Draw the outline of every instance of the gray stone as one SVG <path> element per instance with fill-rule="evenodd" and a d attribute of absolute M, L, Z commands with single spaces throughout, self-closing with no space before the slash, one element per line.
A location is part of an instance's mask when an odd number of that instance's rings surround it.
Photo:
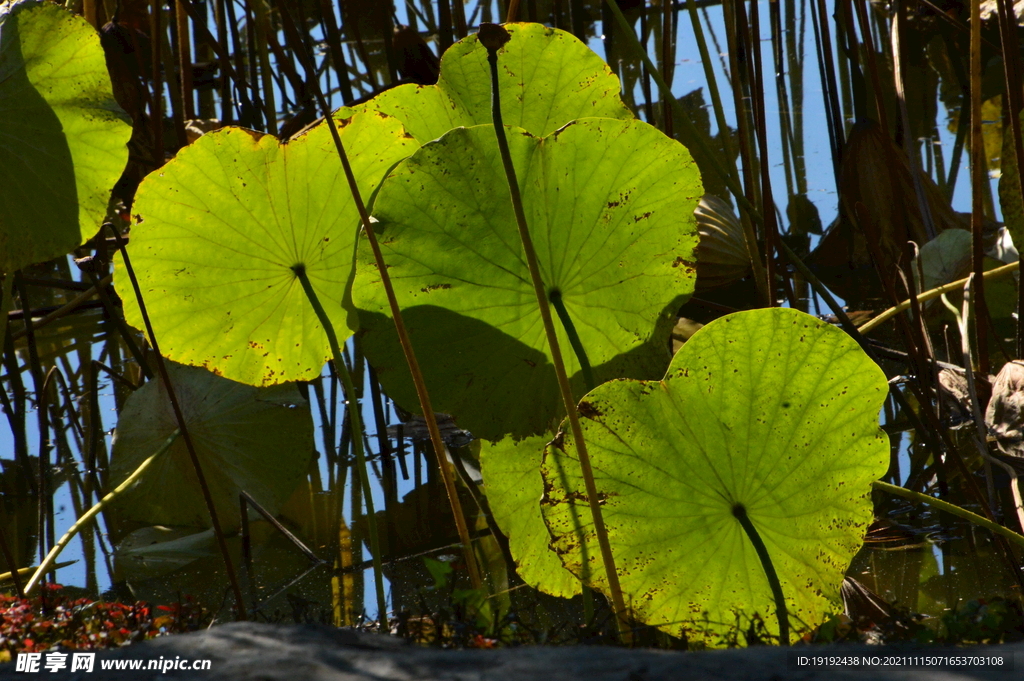
<path fill-rule="evenodd" d="M 822 646 L 787 649 L 765 647 L 697 653 L 581 646 L 508 648 L 496 650 L 441 650 L 413 646 L 395 638 L 318 626 L 278 626 L 255 623 L 233 623 L 186 635 L 170 636 L 115 650 L 98 652 L 94 672 L 16 673 L 14 663 L 0 666 L 0 681 L 37 678 L 88 681 L 184 680 L 261 681 L 665 681 L 843 681 L 849 679 L 938 681 L 1022 679 L 1022 669 L 992 667 L 921 669 L 832 667 L 827 669 L 796 668 L 786 656 L 914 656 L 1022 655 L 1016 661 L 1024 665 L 1024 644 L 967 648 L 920 648 L 869 646 Z M 211 660 L 210 671 L 170 669 L 164 673 L 157 669 L 145 671 L 102 670 L 102 662 L 141 660 L 144 668 L 151 661 L 180 660 Z"/>

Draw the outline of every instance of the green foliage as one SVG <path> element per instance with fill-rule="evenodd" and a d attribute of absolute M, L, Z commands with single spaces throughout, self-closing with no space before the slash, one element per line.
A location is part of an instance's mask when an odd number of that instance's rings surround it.
<path fill-rule="evenodd" d="M 632 114 L 619 97 L 619 80 L 604 61 L 570 33 L 538 24 L 506 24 L 512 38 L 500 51 L 501 64 L 500 85 L 505 124 L 521 128 L 536 136 L 545 136 L 573 120 L 589 117 L 632 119 Z M 376 110 L 398 118 L 418 143 L 423 144 L 440 137 L 453 128 L 491 123 L 491 89 L 485 50 L 474 34 L 451 46 L 443 55 L 438 85 L 423 86 L 407 84 L 387 90 L 354 110 Z"/>
<path fill-rule="evenodd" d="M 7 13 L 0 13 L 0 192 L 0 273 L 10 273 L 25 266 L 64 255 L 96 233 L 107 210 L 111 189 L 125 167 L 131 130 L 113 96 L 104 56 L 97 34 L 84 20 L 53 4 L 28 2 L 15 4 Z"/>
<path fill-rule="evenodd" d="M 581 592 L 579 579 L 565 569 L 549 546 L 550 538 L 538 505 L 544 490 L 540 469 L 545 446 L 553 437 L 551 433 L 541 436 L 532 436 L 518 442 L 509 437 L 497 443 L 483 443 L 480 454 L 481 470 L 485 483 L 485 489 L 495 521 L 508 539 L 511 552 L 516 562 L 516 573 L 525 583 L 545 593 L 563 598 L 571 598 Z"/>
<path fill-rule="evenodd" d="M 306 475 L 313 452 L 313 426 L 309 406 L 292 385 L 256 388 L 224 379 L 208 371 L 192 367 L 170 365 L 168 369 L 223 527 L 230 529 L 239 525 L 239 491 L 246 491 L 272 513 L 276 512 Z M 115 502 L 119 521 L 134 524 L 209 527 L 209 519 L 185 444 L 180 436 L 167 453 L 155 460 L 140 482 Z M 110 467 L 113 480 L 126 478 L 142 461 L 159 448 L 178 427 L 161 382 L 153 380 L 132 394 L 124 408 L 115 434 Z"/>
<path fill-rule="evenodd" d="M 341 340 L 347 338 L 352 329 L 341 301 L 352 272 L 353 247 L 360 221 L 327 125 L 323 122 L 304 135 L 283 145 L 274 137 L 234 127 L 204 135 L 141 184 L 135 204 L 131 256 L 162 351 L 175 361 L 204 367 L 233 380 L 259 386 L 312 378 L 318 375 L 330 354 L 327 338 L 292 269 L 302 263 Z M 338 123 L 362 192 L 367 197 L 392 165 L 415 148 L 395 119 L 375 114 L 363 114 Z M 120 261 L 116 281 L 125 302 L 126 321 L 140 329 L 144 321 Z"/>
<path fill-rule="evenodd" d="M 622 587 L 641 621 L 712 645 L 737 620 L 775 612 L 772 596 L 758 557 L 732 511 L 741 504 L 765 543 L 779 577 L 791 617 L 812 626 L 837 607 L 839 586 L 873 516 L 868 484 L 885 473 L 889 456 L 886 436 L 878 427 L 878 413 L 888 389 L 883 373 L 844 332 L 802 312 L 776 308 L 733 314 L 714 321 L 696 333 L 676 355 L 662 382 L 616 381 L 598 387 L 580 402 L 580 414 Z M 547 489 L 541 506 L 557 553 L 571 571 L 603 590 L 606 586 L 571 435 L 548 446 L 542 470 Z"/>
<path fill-rule="evenodd" d="M 533 288 L 523 255 L 492 126 L 453 130 L 406 161 L 383 183 L 374 208 L 382 249 L 436 409 L 455 415 L 460 425 L 482 438 L 496 440 L 509 433 L 521 437 L 543 432 L 564 414 Z M 584 118 L 545 138 L 514 129 L 509 142 L 547 293 L 559 292 L 580 336 L 598 381 L 619 377 L 655 377 L 662 372 L 668 361 L 668 335 L 677 309 L 693 291 L 696 230 L 693 211 L 701 194 L 700 177 L 686 149 L 643 122 Z M 361 242 L 353 294 L 365 335 L 364 348 L 388 394 L 408 410 L 418 407 L 373 259 L 365 242 Z M 563 330 L 559 339 L 577 394 L 583 393 L 583 379 Z"/>

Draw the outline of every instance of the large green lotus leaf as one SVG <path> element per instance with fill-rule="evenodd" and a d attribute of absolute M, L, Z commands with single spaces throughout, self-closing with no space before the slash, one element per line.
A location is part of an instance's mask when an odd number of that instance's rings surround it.
<path fill-rule="evenodd" d="M 110 192 L 127 163 L 127 143 L 132 131 L 114 97 L 98 35 L 87 22 L 54 4 L 18 3 L 0 18 L 0 242 L 0 274 L 66 254 L 96 233 L 107 210 Z"/>
<path fill-rule="evenodd" d="M 732 511 L 741 504 L 767 548 L 780 582 L 794 626 L 813 625 L 838 606 L 840 584 L 873 516 L 869 483 L 886 473 L 890 454 L 887 439 L 878 426 L 878 413 L 888 391 L 882 372 L 844 332 L 799 311 L 776 308 L 737 313 L 712 322 L 692 336 L 675 356 L 663 381 L 618 380 L 599 386 L 580 402 L 581 419 L 623 592 L 640 620 L 712 646 L 727 630 L 757 614 L 773 623 L 775 605 L 765 573 L 753 546 Z M 542 471 L 547 489 L 541 506 L 556 549 L 567 568 L 579 575 L 585 566 L 580 547 L 585 548 L 592 584 L 605 590 L 605 577 L 573 441 L 569 435 L 547 447 Z"/>
<path fill-rule="evenodd" d="M 314 449 L 311 409 L 292 384 L 258 388 L 225 379 L 200 368 L 171 364 L 167 368 L 223 527 L 229 529 L 239 526 L 239 492 L 246 491 L 270 512 L 275 514 L 306 475 Z M 168 450 L 152 463 L 139 482 L 116 502 L 117 519 L 122 523 L 205 528 L 211 526 L 208 512 L 183 438 L 179 436 Z M 147 383 L 129 397 L 120 415 L 112 446 L 110 480 L 125 480 L 145 459 L 158 450 L 178 427 L 165 390 L 159 379 Z"/>
<path fill-rule="evenodd" d="M 327 124 L 321 123 L 299 138 L 282 145 L 275 137 L 233 127 L 206 134 L 141 183 L 133 210 L 135 221 L 131 235 L 131 257 L 162 352 L 176 361 L 202 366 L 231 379 L 258 386 L 312 378 L 319 374 L 330 353 L 327 338 L 291 267 L 302 263 L 341 340 L 347 339 L 351 325 L 341 302 L 350 276 L 359 221 Z M 368 197 L 392 165 L 416 147 L 396 120 L 374 112 L 353 116 L 340 132 L 363 196 Z M 116 280 L 124 302 L 126 319 L 135 327 L 143 328 L 142 316 L 120 259 Z"/>
<path fill-rule="evenodd" d="M 485 439 L 498 440 L 508 433 L 520 438 L 545 432 L 563 413 L 542 322 L 516 225 L 492 125 L 455 129 L 406 160 L 382 185 L 375 208 L 383 254 L 436 408 L 456 416 L 460 426 Z M 677 309 L 694 290 L 696 229 L 693 213 L 702 192 L 698 171 L 686 149 L 644 122 L 583 118 L 542 139 L 517 129 L 509 129 L 509 141 L 532 237 L 548 294 L 559 290 L 599 382 L 621 376 L 651 379 L 661 375 L 668 361 L 668 335 Z M 389 394 L 409 410 L 418 406 L 373 259 L 364 239 L 361 244 L 353 296 L 366 337 L 363 346 Z M 578 395 L 585 392 L 576 357 L 557 319 L 561 350 Z"/>
<path fill-rule="evenodd" d="M 544 436 L 532 436 L 517 442 L 510 437 L 496 443 L 481 442 L 480 462 L 487 498 L 494 518 L 502 532 L 507 537 L 518 575 L 528 585 L 553 596 L 569 598 L 581 593 L 580 580 L 565 569 L 550 546 L 550 538 L 543 520 L 539 503 L 544 491 L 540 468 L 545 446 L 553 436 L 549 434 Z"/>
<path fill-rule="evenodd" d="M 570 33 L 538 24 L 520 23 L 505 25 L 512 38 L 499 51 L 499 82 L 504 122 L 539 136 L 548 135 L 572 120 L 588 117 L 631 119 L 633 115 L 620 99 L 620 81 L 601 58 Z M 443 54 L 438 84 L 426 86 L 407 84 L 385 91 L 359 108 L 380 111 L 400 119 L 410 134 L 421 144 L 438 138 L 453 128 L 491 123 L 491 85 L 486 51 L 475 34 L 456 43 Z"/>

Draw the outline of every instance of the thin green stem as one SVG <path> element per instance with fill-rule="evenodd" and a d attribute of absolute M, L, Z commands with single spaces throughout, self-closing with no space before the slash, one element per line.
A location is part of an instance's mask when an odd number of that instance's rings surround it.
<path fill-rule="evenodd" d="M 353 432 L 352 443 L 357 462 L 355 469 L 359 472 L 360 484 L 365 501 L 370 539 L 379 620 L 382 634 L 389 632 L 378 529 L 363 445 L 363 426 L 355 389 L 350 373 L 344 360 L 334 328 L 311 284 L 303 264 L 299 264 L 291 267 L 302 287 L 328 338 L 336 370 L 341 381 L 347 404 L 347 410 Z"/>
<path fill-rule="evenodd" d="M 971 138 L 970 167 L 972 206 L 971 212 L 972 252 L 972 267 L 975 277 L 974 283 L 977 291 L 974 332 L 979 370 L 985 375 L 989 374 L 990 365 L 988 347 L 988 327 L 990 322 L 985 295 L 984 265 L 985 251 L 983 232 L 985 217 L 984 193 L 990 184 L 986 167 L 986 154 L 983 141 L 982 102 L 981 85 L 982 75 L 980 2 L 971 2 L 970 7 L 970 86 L 971 108 L 970 131 Z M 1004 107 L 1009 104 L 1008 96 L 1003 96 Z M 869 56 L 874 51 L 868 50 Z"/>
<path fill-rule="evenodd" d="M 538 260 L 529 231 L 501 114 L 498 72 L 498 49 L 510 39 L 508 32 L 500 26 L 486 23 L 481 25 L 479 36 L 481 43 L 487 49 L 492 91 L 492 119 L 519 233 L 534 289 L 561 395 L 575 443 L 594 524 L 594 529 L 599 543 L 613 606 L 617 618 L 620 638 L 625 642 L 631 641 L 628 617 L 599 500 L 598 493 L 586 445 L 550 311 L 548 298 L 541 275 Z"/>
<path fill-rule="evenodd" d="M 877 489 L 921 503 L 927 504 L 935 508 L 957 516 L 977 525 L 985 528 L 1019 546 L 1024 548 L 1024 535 L 1019 534 L 997 523 L 951 503 L 911 490 L 880 481 L 875 481 L 871 484 Z"/>
<path fill-rule="evenodd" d="M 789 646 L 789 634 L 788 611 L 784 596 L 779 579 L 767 548 L 746 512 L 745 507 L 741 504 L 737 504 L 732 509 L 733 513 L 743 528 L 754 547 L 764 570 L 774 598 L 779 626 L 779 637 L 780 645 Z"/>
<path fill-rule="evenodd" d="M 593 390 L 596 386 L 591 366 L 584 347 L 572 320 L 566 308 L 560 291 L 555 291 L 550 294 L 549 298 L 556 311 L 579 363 L 588 392 Z"/>
<path fill-rule="evenodd" d="M 858 331 L 862 334 L 867 334 L 885 322 L 911 307 L 912 301 L 908 299 L 884 311 L 859 327 Z M 968 278 L 963 278 L 921 293 L 915 297 L 918 302 L 924 302 L 939 297 L 943 294 L 962 289 Z M 1000 277 L 1015 271 L 1020 267 L 1018 261 L 983 272 L 983 278 L 988 279 Z"/>
<path fill-rule="evenodd" d="M 24 593 L 28 595 L 50 569 L 59 555 L 71 540 L 104 508 L 119 495 L 132 486 L 138 481 L 151 464 L 171 447 L 179 435 L 181 430 L 176 429 L 158 450 L 141 463 L 123 482 L 99 501 L 76 521 L 59 540 L 48 553 L 33 574 L 24 589 Z"/>

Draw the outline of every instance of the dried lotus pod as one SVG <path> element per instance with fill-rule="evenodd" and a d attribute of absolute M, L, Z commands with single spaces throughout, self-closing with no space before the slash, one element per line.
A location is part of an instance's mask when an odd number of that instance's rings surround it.
<path fill-rule="evenodd" d="M 726 202 L 714 195 L 706 194 L 701 199 L 694 213 L 697 223 L 699 235 L 699 243 L 697 249 L 697 290 L 704 290 L 726 285 L 743 278 L 750 269 L 750 260 L 747 251 L 742 227 L 739 220 Z"/>
<path fill-rule="evenodd" d="M 1024 361 L 1011 361 L 1004 365 L 992 385 L 992 395 L 986 411 L 985 418 L 990 438 L 994 439 L 997 448 L 1003 460 L 1014 465 L 1018 472 L 1024 472 Z"/>

